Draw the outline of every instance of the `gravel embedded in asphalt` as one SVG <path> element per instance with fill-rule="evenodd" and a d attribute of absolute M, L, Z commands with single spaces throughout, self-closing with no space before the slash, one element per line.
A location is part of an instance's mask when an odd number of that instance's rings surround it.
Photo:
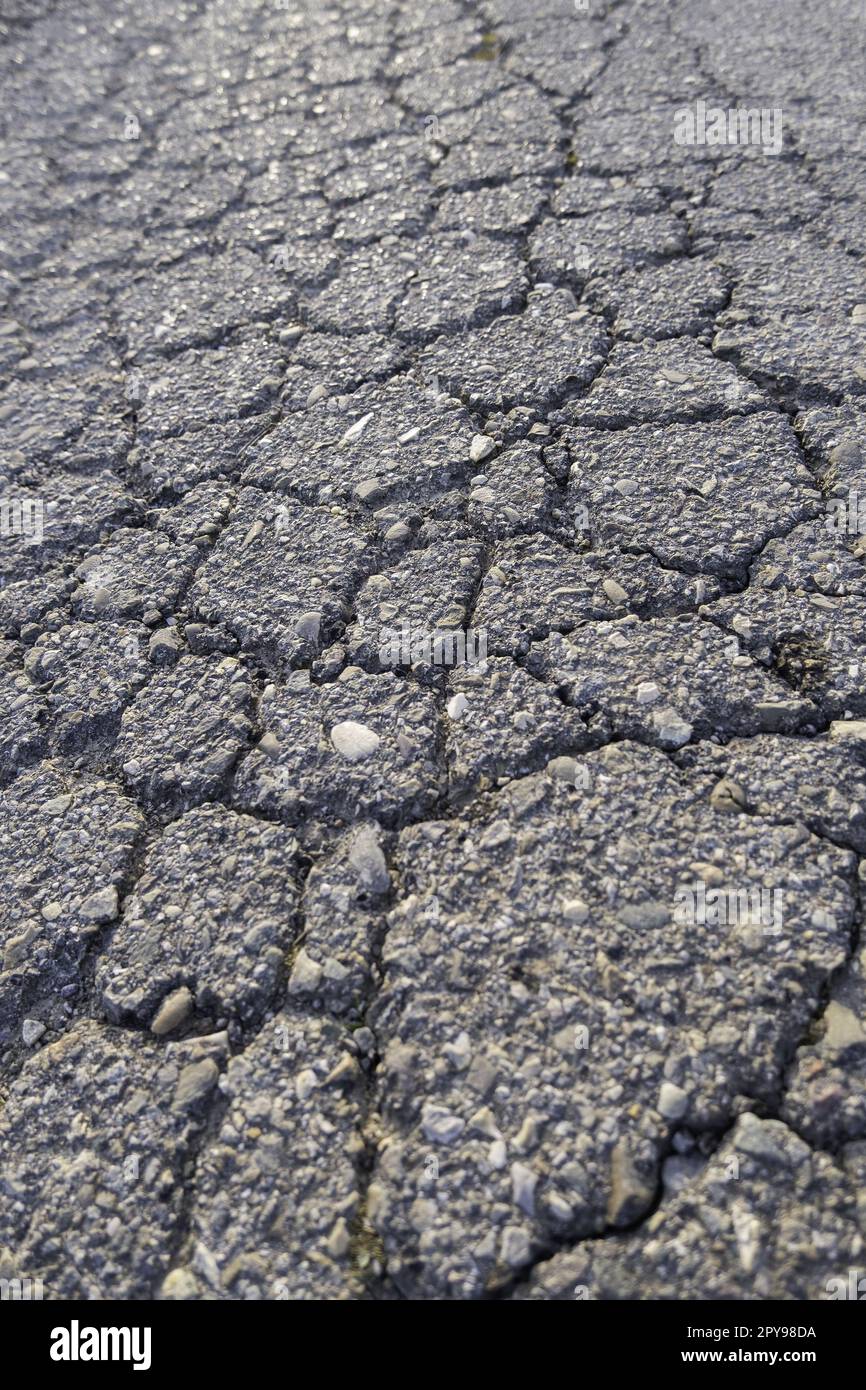
<path fill-rule="evenodd" d="M 38 1278 L 47 1300 L 824 1300 L 866 1259 L 866 959 L 861 934 L 866 856 L 866 154 L 860 0 L 774 6 L 555 0 L 315 5 L 309 0 L 154 0 L 118 15 L 101 0 L 13 0 L 0 19 L 0 702 L 0 1282 Z"/>

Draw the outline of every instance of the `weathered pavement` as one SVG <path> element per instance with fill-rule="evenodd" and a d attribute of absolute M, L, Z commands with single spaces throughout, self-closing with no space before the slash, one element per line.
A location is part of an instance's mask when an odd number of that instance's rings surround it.
<path fill-rule="evenodd" d="M 42 1279 L 45 1298 L 826 1298 L 866 1262 L 866 979 L 859 924 L 866 827 L 866 540 L 866 277 L 866 15 L 858 0 L 764 6 L 511 0 L 322 4 L 301 0 L 116 6 L 10 0 L 2 24 L 1 454 L 2 458 L 0 828 L 0 1279 Z M 451 668 L 426 639 L 470 629 L 486 659 Z M 709 123 L 742 107 L 754 115 L 720 143 L 700 140 Z"/>

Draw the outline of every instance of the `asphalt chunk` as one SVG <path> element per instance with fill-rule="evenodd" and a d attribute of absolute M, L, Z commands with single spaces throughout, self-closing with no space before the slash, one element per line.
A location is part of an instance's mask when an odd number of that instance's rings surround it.
<path fill-rule="evenodd" d="M 296 844 L 288 830 L 239 815 L 219 805 L 197 807 L 172 824 L 149 853 L 144 869 L 100 958 L 96 980 L 103 1006 L 112 1022 L 132 1018 L 151 1023 L 166 999 L 182 988 L 190 996 L 190 1006 L 200 1013 L 247 1024 L 259 1021 L 278 984 L 293 931 L 293 914 L 298 902 Z"/>
<path fill-rule="evenodd" d="M 183 656 L 172 670 L 158 672 L 122 715 L 119 735 L 114 748 L 114 760 L 126 784 L 149 804 L 170 803 L 194 804 L 215 795 L 252 734 L 250 715 L 253 689 L 246 671 L 234 658 L 215 655 L 208 657 Z"/>
<path fill-rule="evenodd" d="M 816 1004 L 822 981 L 844 960 L 853 907 L 850 853 L 823 844 L 802 828 L 719 814 L 659 752 L 624 743 L 570 760 L 572 766 L 512 782 L 471 819 L 424 824 L 402 831 L 394 858 L 402 887 L 383 950 L 385 982 L 373 1020 L 384 1061 L 377 1077 L 384 1125 L 370 1197 L 371 1219 L 383 1238 L 391 1272 L 405 1294 L 424 1297 L 476 1297 L 507 1282 L 554 1237 L 573 1239 L 637 1222 L 652 1204 L 662 1158 L 673 1128 L 701 1129 L 728 1112 L 733 1094 L 772 1095 L 798 1030 Z M 774 883 L 782 897 L 749 900 L 741 914 L 718 909 L 737 884 Z"/>
<path fill-rule="evenodd" d="M 94 932 L 117 914 L 119 893 L 130 868 L 135 845 L 145 823 L 139 811 L 115 784 L 91 776 L 73 777 L 49 762 L 21 774 L 0 796 L 4 866 L 2 886 L 3 916 L 3 962 L 0 977 L 0 1028 L 7 1047 L 21 1023 L 23 1011 L 42 999 L 55 1026 L 64 1022 L 68 999 L 78 993 L 78 968 Z"/>
<path fill-rule="evenodd" d="M 308 817 L 336 821 L 374 817 L 385 823 L 430 809 L 439 794 L 442 774 L 437 761 L 437 708 L 432 696 L 390 674 L 366 675 L 357 668 L 347 668 L 340 680 L 323 685 L 311 685 L 308 672 L 298 671 L 281 686 L 271 685 L 265 688 L 258 714 L 266 734 L 243 761 L 235 779 L 235 800 L 241 809 L 272 811 L 292 822 Z"/>

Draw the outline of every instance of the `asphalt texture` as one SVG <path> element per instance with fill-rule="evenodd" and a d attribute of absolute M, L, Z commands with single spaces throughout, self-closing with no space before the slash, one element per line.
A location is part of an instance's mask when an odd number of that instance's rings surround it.
<path fill-rule="evenodd" d="M 0 18 L 0 503 L 0 1280 L 41 1279 L 46 1299 L 826 1299 L 866 1265 L 866 961 L 860 931 L 866 839 L 866 10 L 859 0 L 653 4 L 626 0 L 355 0 L 152 0 L 140 5 L 5 0 Z"/>

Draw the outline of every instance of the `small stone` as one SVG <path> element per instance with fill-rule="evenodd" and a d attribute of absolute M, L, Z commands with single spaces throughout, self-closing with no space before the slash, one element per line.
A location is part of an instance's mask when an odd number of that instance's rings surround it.
<path fill-rule="evenodd" d="M 866 720 L 838 720 L 831 722 L 829 732 L 831 741 L 837 741 L 843 739 L 854 739 L 860 741 L 866 741 Z"/>
<path fill-rule="evenodd" d="M 824 1015 L 825 1028 L 824 1043 L 831 1050 L 840 1052 L 866 1041 L 866 1032 L 856 1014 L 849 1008 L 836 1001 L 831 1001 L 826 1008 Z"/>
<path fill-rule="evenodd" d="M 642 1216 L 653 1199 L 654 1187 L 642 1178 L 635 1167 L 633 1158 L 626 1139 L 620 1139 L 612 1150 L 610 1170 L 610 1192 L 607 1211 L 608 1223 L 617 1227 L 627 1225 Z"/>
<path fill-rule="evenodd" d="M 746 808 L 747 804 L 746 794 L 740 785 L 731 779 L 723 778 L 713 787 L 709 798 L 711 806 L 716 810 L 739 813 Z"/>
<path fill-rule="evenodd" d="M 100 923 L 112 920 L 117 915 L 119 903 L 117 889 L 113 885 L 96 891 L 80 903 L 77 914 L 89 922 Z"/>
<path fill-rule="evenodd" d="M 474 1130 L 489 1138 L 498 1140 L 502 1137 L 493 1113 L 488 1106 L 483 1106 L 473 1114 L 470 1120 L 470 1129 Z"/>
<path fill-rule="evenodd" d="M 476 434 L 470 444 L 469 455 L 471 463 L 477 463 L 481 462 L 490 456 L 494 451 L 496 446 L 495 441 L 488 436 Z"/>
<path fill-rule="evenodd" d="M 148 655 L 150 660 L 156 663 L 170 661 L 180 653 L 183 645 L 176 631 L 170 628 L 162 628 L 153 633 L 149 640 L 148 647 Z"/>
<path fill-rule="evenodd" d="M 661 1114 L 666 1118 L 673 1121 L 680 1119 L 686 1112 L 688 1105 L 688 1096 L 681 1088 L 670 1082 L 665 1081 L 661 1086 L 658 1101 L 658 1108 Z"/>
<path fill-rule="evenodd" d="M 312 1068 L 306 1068 L 301 1071 L 295 1079 L 295 1089 L 297 1097 L 303 1102 L 307 1099 L 318 1086 L 318 1079 L 315 1072 Z"/>
<path fill-rule="evenodd" d="M 402 731 L 397 736 L 396 742 L 399 751 L 402 757 L 407 758 L 411 757 L 414 753 L 416 748 L 415 742 L 411 739 Z"/>
<path fill-rule="evenodd" d="M 561 1195 L 555 1191 L 546 1196 L 546 1204 L 549 1211 L 554 1220 L 564 1225 L 571 1222 L 574 1216 L 574 1210 Z"/>
<path fill-rule="evenodd" d="M 366 1027 L 362 1027 L 355 1030 L 353 1037 L 353 1042 L 363 1055 L 368 1056 L 372 1056 L 376 1049 L 376 1039 L 372 1030 Z"/>
<path fill-rule="evenodd" d="M 611 602 L 617 604 L 622 604 L 628 601 L 628 593 L 616 580 L 608 578 L 604 581 L 602 586 L 606 595 Z"/>
<path fill-rule="evenodd" d="M 200 1293 L 198 1284 L 191 1271 L 183 1267 L 178 1267 L 167 1274 L 161 1286 L 160 1295 L 163 1300 L 174 1301 L 192 1301 L 199 1299 Z"/>
<path fill-rule="evenodd" d="M 339 1217 L 332 1228 L 326 1243 L 328 1251 L 333 1258 L 338 1259 L 345 1257 L 350 1247 L 350 1233 L 344 1218 Z"/>
<path fill-rule="evenodd" d="M 322 968 L 301 947 L 296 957 L 289 981 L 289 994 L 295 994 L 312 993 L 316 991 L 322 978 Z"/>
<path fill-rule="evenodd" d="M 184 986 L 174 991 L 166 997 L 155 1015 L 151 1024 L 151 1031 L 157 1036 L 162 1036 L 172 1031 L 183 1023 L 193 1009 L 194 1001 L 190 990 Z"/>
<path fill-rule="evenodd" d="M 219 1072 L 217 1065 L 210 1057 L 184 1067 L 179 1076 L 172 1104 L 175 1109 L 187 1108 L 200 1100 L 211 1090 L 218 1080 Z"/>
<path fill-rule="evenodd" d="M 678 748 L 687 743 L 691 737 L 694 728 L 673 709 L 668 706 L 655 712 L 652 720 L 660 742 L 664 747 Z"/>
<path fill-rule="evenodd" d="M 760 719 L 761 727 L 769 731 L 777 731 L 782 730 L 789 726 L 792 718 L 802 709 L 802 702 L 798 700 L 789 701 L 759 702 L 756 706 L 756 713 Z"/>
<path fill-rule="evenodd" d="M 576 780 L 578 767 L 576 760 L 568 756 L 559 756 L 552 759 L 547 763 L 546 770 L 550 776 L 557 780 L 561 780 L 574 785 Z"/>
<path fill-rule="evenodd" d="M 512 1200 L 518 1206 L 529 1216 L 534 1215 L 535 1199 L 535 1191 L 538 1181 L 538 1175 L 525 1165 L 516 1161 L 511 1167 L 512 1189 Z"/>
<path fill-rule="evenodd" d="M 29 946 L 38 937 L 40 929 L 36 923 L 31 921 L 22 933 L 14 935 L 7 940 L 3 954 L 3 970 L 12 970 L 25 960 Z"/>
<path fill-rule="evenodd" d="M 369 422 L 374 417 L 371 411 L 354 423 L 344 434 L 340 442 L 342 444 L 350 443 L 361 437 L 365 430 Z"/>
<path fill-rule="evenodd" d="M 500 1138 L 491 1142 L 488 1151 L 488 1161 L 493 1169 L 500 1170 L 504 1168 L 507 1161 L 507 1151 L 505 1142 Z"/>
<path fill-rule="evenodd" d="M 783 1125 L 776 1121 L 763 1121 L 749 1111 L 740 1117 L 733 1135 L 733 1141 L 737 1149 L 753 1156 L 768 1164 L 781 1166 L 790 1171 L 792 1159 L 796 1162 L 808 1161 L 810 1150 L 804 1142 L 787 1131 Z"/>
<path fill-rule="evenodd" d="M 536 1119 L 529 1114 L 524 1120 L 513 1142 L 518 1152 L 525 1153 L 529 1152 L 536 1146 L 538 1139 L 538 1125 Z"/>
<path fill-rule="evenodd" d="M 469 702 L 467 698 L 464 694 L 460 693 L 450 699 L 446 707 L 449 718 L 455 721 L 461 720 L 465 715 L 469 707 Z"/>
<path fill-rule="evenodd" d="M 22 1039 L 25 1045 L 29 1047 L 35 1044 L 46 1031 L 46 1025 L 42 1021 L 33 1019 L 24 1019 L 22 1025 Z"/>
<path fill-rule="evenodd" d="M 660 690 L 658 686 L 655 682 L 640 682 L 637 687 L 636 696 L 639 704 L 648 704 L 653 703 L 660 698 Z"/>
<path fill-rule="evenodd" d="M 448 1145 L 454 1142 L 462 1132 L 465 1126 L 464 1120 L 448 1111 L 443 1107 L 434 1103 L 428 1103 L 424 1108 L 422 1115 L 422 1126 L 425 1137 L 432 1142 Z"/>
<path fill-rule="evenodd" d="M 344 1053 L 339 1061 L 324 1080 L 323 1085 L 327 1087 L 353 1086 L 360 1078 L 360 1071 L 356 1060 L 348 1053 Z"/>
<path fill-rule="evenodd" d="M 670 909 L 668 903 L 664 901 L 643 900 L 639 902 L 625 904 L 618 910 L 618 918 L 625 925 L 636 930 L 645 931 L 662 931 L 670 920 Z"/>
<path fill-rule="evenodd" d="M 361 886 L 368 891 L 378 894 L 388 893 L 390 886 L 390 878 L 385 857 L 372 828 L 364 826 L 360 829 L 355 836 L 349 851 L 349 860 L 358 875 Z"/>
<path fill-rule="evenodd" d="M 321 612 L 310 611 L 301 615 L 294 625 L 294 633 L 303 640 L 317 641 L 319 636 L 321 621 Z"/>
<path fill-rule="evenodd" d="M 272 731 L 267 731 L 259 741 L 258 748 L 264 754 L 272 759 L 278 759 L 281 746 L 279 741 Z"/>
<path fill-rule="evenodd" d="M 585 921 L 589 914 L 589 909 L 587 904 L 580 898 L 571 898 L 565 900 L 562 905 L 562 913 L 566 920 L 575 924 L 579 924 Z"/>
<path fill-rule="evenodd" d="M 373 478 L 362 481 L 355 487 L 354 492 L 357 499 L 362 502 L 370 502 L 379 498 L 383 495 L 383 488 L 381 482 L 378 478 Z"/>
<path fill-rule="evenodd" d="M 863 453 L 858 443 L 851 439 L 844 439 L 829 452 L 829 461 L 838 471 L 848 467 L 853 468 L 861 466 L 863 462 Z M 22 640 L 24 635 L 22 630 Z"/>
<path fill-rule="evenodd" d="M 500 1255 L 503 1262 L 512 1268 L 521 1268 L 530 1262 L 532 1249 L 528 1233 L 522 1228 L 514 1226 L 506 1226 L 503 1230 L 500 1247 Z"/>
<path fill-rule="evenodd" d="M 373 755 L 379 747 L 380 741 L 379 735 L 363 724 L 353 721 L 345 721 L 333 727 L 330 733 L 331 742 L 336 750 L 349 761 L 354 763 L 365 759 Z"/>
<path fill-rule="evenodd" d="M 444 1056 L 456 1071 L 465 1071 L 471 1059 L 471 1041 L 467 1032 L 463 1031 L 458 1036 L 454 1042 L 445 1043 L 442 1050 Z"/>
<path fill-rule="evenodd" d="M 410 1211 L 410 1218 L 413 1228 L 420 1233 L 425 1231 L 434 1225 L 437 1213 L 436 1202 L 418 1196 L 412 1204 Z"/>

